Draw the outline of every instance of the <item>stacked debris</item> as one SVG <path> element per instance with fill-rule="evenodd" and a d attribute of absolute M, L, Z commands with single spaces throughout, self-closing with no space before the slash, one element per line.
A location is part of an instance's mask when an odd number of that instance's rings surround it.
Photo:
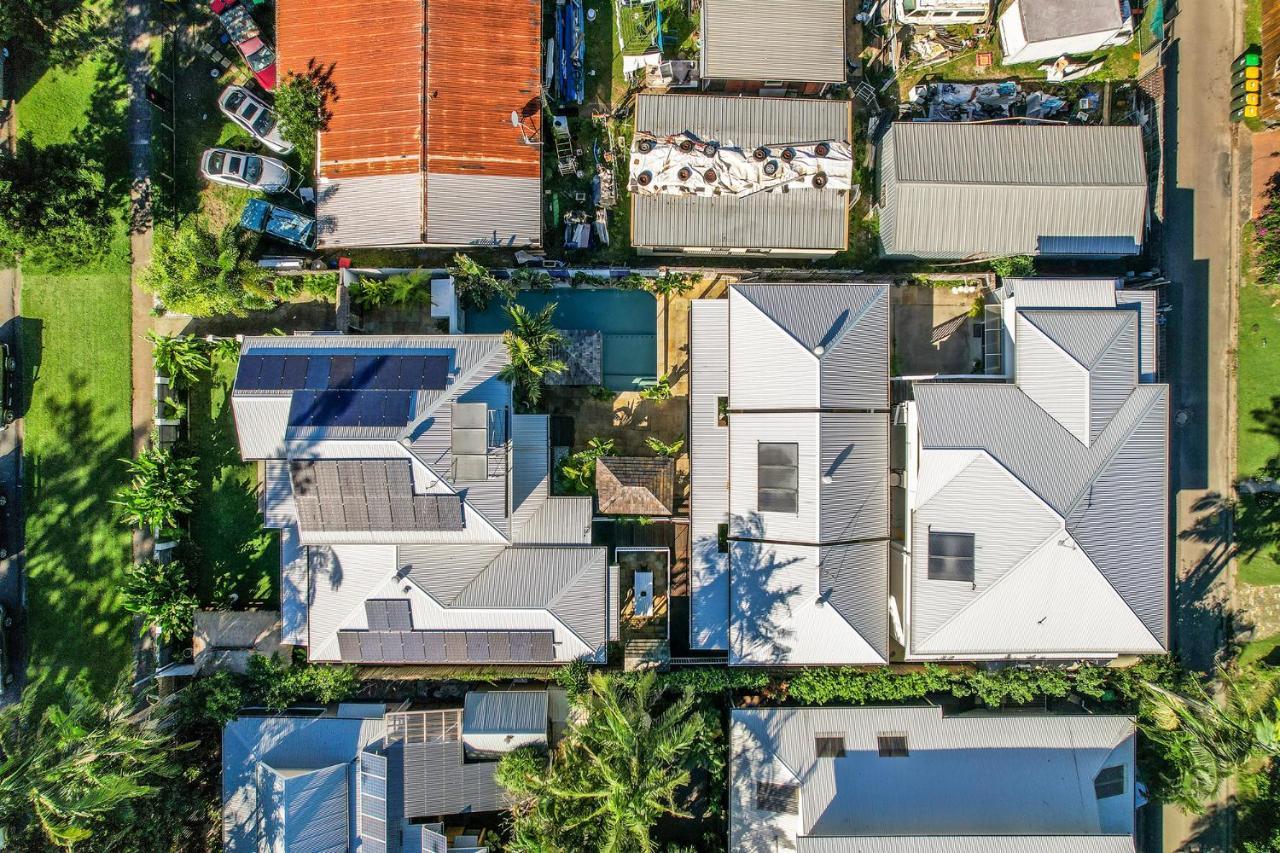
<path fill-rule="evenodd" d="M 783 143 L 747 150 L 700 139 L 688 132 L 663 138 L 637 130 L 632 144 L 628 187 L 631 192 L 647 195 L 715 195 L 726 194 L 742 197 L 758 192 L 784 188 L 791 191 L 805 188 L 843 190 L 851 189 L 853 176 L 852 149 L 847 142 L 829 141 Z"/>

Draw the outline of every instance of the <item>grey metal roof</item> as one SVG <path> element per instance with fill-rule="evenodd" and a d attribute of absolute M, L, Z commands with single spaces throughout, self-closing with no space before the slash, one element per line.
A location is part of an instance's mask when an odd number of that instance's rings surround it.
<path fill-rule="evenodd" d="M 764 4 L 751 0 L 705 0 L 702 6 L 701 27 L 701 77 L 734 80 L 808 82 L 843 82 L 846 78 L 845 55 L 845 0 L 793 0 Z"/>
<path fill-rule="evenodd" d="M 1032 43 L 1120 29 L 1124 22 L 1121 15 L 1121 3 L 1116 0 L 1019 0 L 1019 8 L 1025 39 Z"/>
<path fill-rule="evenodd" d="M 889 417 L 887 413 L 846 413 L 824 412 L 819 419 L 819 536 L 821 542 L 838 542 L 887 537 L 889 533 L 888 507 Z"/>
<path fill-rule="evenodd" d="M 819 553 L 819 593 L 883 658 L 888 659 L 888 541 L 881 541 L 822 547 Z"/>
<path fill-rule="evenodd" d="M 1137 127 L 1090 127 L 987 125 L 958 122 L 904 122 L 892 124 L 879 144 L 879 233 L 884 255 L 929 258 L 961 258 L 1025 254 L 1105 256 L 1139 253 L 1144 238 L 1147 209 L 1147 184 L 1141 135 Z"/>
<path fill-rule="evenodd" d="M 321 248 L 410 246 L 422 244 L 422 217 L 424 186 L 424 175 L 416 172 L 407 174 L 362 176 L 338 179 L 320 178 L 317 189 L 317 246 Z"/>
<path fill-rule="evenodd" d="M 822 392 L 820 404 L 825 408 L 856 409 L 883 409 L 888 407 L 889 299 L 887 286 L 850 284 L 767 284 L 763 285 L 735 285 L 735 289 L 758 307 L 807 349 L 816 355 L 820 363 Z"/>
<path fill-rule="evenodd" d="M 1137 314 L 1129 308 L 1019 311 L 1017 347 L 1018 384 L 917 382 L 914 387 L 922 451 L 951 451 L 953 461 L 922 456 L 920 479 L 930 488 L 915 509 L 910 630 L 913 649 L 955 654 L 995 651 L 1010 654 L 1080 651 L 1153 651 L 1167 643 L 1167 532 L 1168 386 L 1137 383 Z M 927 551 L 926 525 L 952 530 L 978 531 L 978 578 L 974 586 L 933 581 L 923 575 Z M 1071 386 L 1063 370 L 1040 385 L 1031 348 L 1040 346 L 1027 323 L 1033 322 L 1081 363 L 1091 363 L 1083 393 L 1061 391 Z M 1072 589 L 1046 599 L 1043 583 L 1024 587 L 1003 577 L 1008 571 L 1077 578 Z M 992 620 L 985 611 L 998 599 L 1013 614 L 1044 613 L 1036 625 L 1020 625 L 1017 619 Z M 1089 621 L 1110 607 L 1110 588 L 1130 611 L 1096 627 Z M 1049 619 L 1050 610 L 1067 602 L 1083 611 L 1076 620 Z M 1107 583 L 1103 589 L 1088 587 L 1078 551 Z M 1062 421 L 1075 405 L 1084 409 L 1075 432 Z M 987 513 L 992 504 L 1002 507 L 997 517 Z M 946 628 L 946 640 L 928 644 Z M 975 613 L 972 626 L 962 614 Z"/>
<path fill-rule="evenodd" d="M 425 176 L 428 186 L 425 229 L 426 242 L 431 245 L 446 245 L 518 247 L 540 242 L 542 207 L 541 182 L 538 177 L 522 177 L 433 173 Z"/>
<path fill-rule="evenodd" d="M 826 190 L 757 192 L 742 198 L 726 196 L 695 197 L 664 195 L 632 195 L 632 245 L 654 248 L 745 248 L 837 251 L 846 247 L 848 234 L 848 191 Z M 851 108 L 847 101 L 731 97 L 702 95 L 641 95 L 637 99 L 635 129 L 661 137 L 683 132 L 749 150 L 761 145 L 776 145 L 791 142 L 851 139 Z"/>
<path fill-rule="evenodd" d="M 404 784 L 404 814 L 407 819 L 491 811 L 506 807 L 503 795 L 493 776 L 498 762 L 465 762 L 462 739 L 463 709 L 440 710 L 393 713 L 387 715 L 387 753 L 402 763 Z"/>
<path fill-rule="evenodd" d="M 690 643 L 697 649 L 727 649 L 728 643 L 729 607 L 728 555 L 719 552 L 718 525 L 728 521 L 728 462 L 729 448 L 728 425 L 720 422 L 719 399 L 729 397 L 729 323 L 728 300 L 697 299 L 690 304 L 690 378 L 689 382 L 690 432 L 690 528 L 691 544 L 690 589 Z"/>
<path fill-rule="evenodd" d="M 363 748 L 382 738 L 383 718 L 369 719 L 275 716 L 271 717 L 244 717 L 229 722 L 223 730 L 222 751 L 223 848 L 231 853 L 256 853 L 266 839 L 260 837 L 260 825 L 271 833 L 275 827 L 293 839 L 301 839 L 313 818 L 318 829 L 331 829 L 340 821 L 343 831 L 356 826 L 344 795 L 340 815 L 331 807 L 335 800 L 330 795 L 340 779 L 344 790 L 347 780 L 345 768 Z M 262 779 L 267 779 L 267 797 L 264 801 Z M 304 849 L 300 844 L 287 849 Z"/>
<path fill-rule="evenodd" d="M 491 691 L 470 691 L 464 699 L 463 734 L 546 734 L 549 722 L 549 700 L 547 691 L 519 690 L 495 690 Z"/>
<path fill-rule="evenodd" d="M 1085 836 L 1131 837 L 1134 831 L 1135 729 L 1132 717 L 1003 713 L 974 713 L 946 716 L 938 707 L 892 707 L 884 708 L 786 708 L 733 710 L 731 720 L 731 850 L 772 851 L 779 835 L 794 843 L 808 836 L 846 839 L 879 838 L 908 830 L 914 838 Z M 799 816 L 790 818 L 755 810 L 756 782 L 796 783 L 800 789 Z M 1126 784 L 1121 796 L 1098 801 L 1092 784 L 1100 769 L 1122 766 Z M 906 738 L 907 756 L 880 757 L 877 737 L 891 733 Z M 814 743 L 818 735 L 843 737 L 844 757 L 819 758 Z M 883 846 L 874 841 L 869 849 L 891 851 L 962 849 L 966 847 Z"/>
<path fill-rule="evenodd" d="M 290 465 L 298 520 L 303 536 L 312 531 L 434 531 L 463 529 L 462 499 L 454 494 L 415 494 L 409 459 L 360 459 L 356 460 L 294 460 Z"/>
<path fill-rule="evenodd" d="M 1015 296 L 1019 310 L 1040 307 L 1114 307 L 1116 303 L 1116 291 L 1121 280 L 1113 278 L 1058 278 L 1048 277 L 1020 278 L 1013 277 L 1001 279 L 1001 290 L 1006 297 Z"/>

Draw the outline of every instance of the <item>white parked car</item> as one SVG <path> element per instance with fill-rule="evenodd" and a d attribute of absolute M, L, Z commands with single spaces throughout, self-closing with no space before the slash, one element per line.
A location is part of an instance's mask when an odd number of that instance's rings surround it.
<path fill-rule="evenodd" d="M 220 148 L 210 148 L 203 153 L 201 164 L 201 172 L 204 177 L 213 181 L 239 187 L 272 193 L 287 190 L 289 183 L 289 172 L 284 163 L 273 158 Z"/>
<path fill-rule="evenodd" d="M 295 148 L 294 144 L 285 139 L 281 133 L 276 115 L 266 104 L 243 87 L 231 84 L 220 95 L 218 101 L 219 108 L 228 118 L 265 146 L 280 154 L 288 154 Z"/>

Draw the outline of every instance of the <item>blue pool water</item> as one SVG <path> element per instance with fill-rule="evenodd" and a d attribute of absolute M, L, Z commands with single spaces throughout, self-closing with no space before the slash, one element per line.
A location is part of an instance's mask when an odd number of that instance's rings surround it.
<path fill-rule="evenodd" d="M 597 290 L 559 288 L 550 292 L 522 291 L 515 300 L 533 313 L 554 302 L 557 306 L 553 317 L 556 328 L 594 330 L 603 332 L 603 363 L 604 385 L 614 391 L 634 390 L 636 381 L 656 379 L 657 359 L 656 327 L 657 304 L 654 296 L 643 291 Z M 510 326 L 501 302 L 496 299 L 485 311 L 466 312 L 462 322 L 463 330 L 468 333 L 490 334 L 504 331 Z"/>

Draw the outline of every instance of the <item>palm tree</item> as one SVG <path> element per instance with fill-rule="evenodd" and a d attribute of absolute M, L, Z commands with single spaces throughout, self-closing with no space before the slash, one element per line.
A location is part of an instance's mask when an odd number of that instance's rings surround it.
<path fill-rule="evenodd" d="M 131 804 L 154 794 L 180 774 L 180 766 L 173 761 L 176 752 L 194 747 L 191 743 L 179 744 L 151 723 L 132 720 L 129 716 L 127 681 L 121 683 L 107 704 L 95 698 L 82 680 L 70 683 L 60 700 L 48 705 L 49 691 L 39 681 L 27 687 L 20 702 L 0 712 L 0 824 L 7 829 L 14 850 L 49 846 L 69 847 L 92 838 L 100 849 L 126 849 L 136 846 L 135 827 L 130 824 Z"/>
<path fill-rule="evenodd" d="M 509 303 L 505 309 L 512 327 L 504 335 L 510 361 L 502 370 L 499 377 L 515 386 L 518 405 L 526 409 L 536 406 L 541 400 L 544 379 L 548 376 L 561 373 L 567 368 L 564 362 L 555 355 L 564 344 L 564 337 L 553 325 L 552 318 L 557 304 L 552 302 L 534 315 L 518 303 Z"/>
<path fill-rule="evenodd" d="M 122 507 L 122 518 L 128 524 L 161 530 L 175 527 L 179 517 L 190 512 L 193 496 L 198 486 L 194 459 L 176 458 L 170 450 L 161 448 L 154 443 L 142 451 L 135 460 L 122 460 L 127 464 L 131 482 L 119 491 L 113 503 Z"/>
<path fill-rule="evenodd" d="M 701 741 L 715 738 L 703 715 L 695 712 L 695 696 L 689 689 L 667 705 L 653 671 L 626 678 L 595 672 L 589 677 L 589 689 L 581 699 L 581 722 L 573 722 L 547 767 L 530 752 L 515 754 L 500 764 L 498 780 L 520 799 L 512 815 L 514 849 L 537 850 L 588 849 L 617 853 L 655 850 L 650 829 L 663 816 L 687 817 L 676 802 L 680 789 L 690 783 L 689 765 Z"/>
<path fill-rule="evenodd" d="M 121 597 L 126 610 L 139 615 L 145 624 L 144 631 L 154 625 L 164 638 L 177 639 L 190 637 L 193 630 L 193 616 L 198 605 L 190 575 L 184 565 L 178 559 L 163 563 L 153 560 L 146 560 L 133 565 L 126 572 L 121 585 Z"/>
<path fill-rule="evenodd" d="M 1276 720 L 1266 714 L 1266 706 L 1257 701 L 1254 688 L 1261 686 L 1268 695 L 1275 687 L 1270 683 L 1259 683 L 1241 673 L 1221 671 L 1218 678 L 1224 690 L 1221 700 L 1217 702 L 1198 681 L 1190 680 L 1181 694 L 1149 682 L 1142 683 L 1146 696 L 1141 719 L 1143 735 L 1160 749 L 1165 764 L 1158 783 L 1167 791 L 1166 797 L 1191 812 L 1200 813 L 1226 780 L 1258 758 L 1280 754 L 1275 738 Z"/>
<path fill-rule="evenodd" d="M 500 295 L 509 300 L 514 298 L 516 288 L 511 279 L 500 279 L 488 269 L 465 254 L 457 253 L 447 271 L 454 280 L 454 288 L 462 307 L 466 310 L 482 311 L 486 309 L 495 295 Z"/>
<path fill-rule="evenodd" d="M 190 335 L 161 335 L 150 329 L 145 337 L 152 345 L 152 351 L 156 369 L 159 373 L 175 381 L 195 383 L 210 366 L 209 352 L 210 348 L 207 342 Z"/>
<path fill-rule="evenodd" d="M 655 436 L 650 436 L 645 439 L 647 446 L 658 455 L 670 458 L 674 458 L 678 456 L 683 448 L 684 444 L 684 436 L 682 435 L 673 441 L 668 443 Z"/>

